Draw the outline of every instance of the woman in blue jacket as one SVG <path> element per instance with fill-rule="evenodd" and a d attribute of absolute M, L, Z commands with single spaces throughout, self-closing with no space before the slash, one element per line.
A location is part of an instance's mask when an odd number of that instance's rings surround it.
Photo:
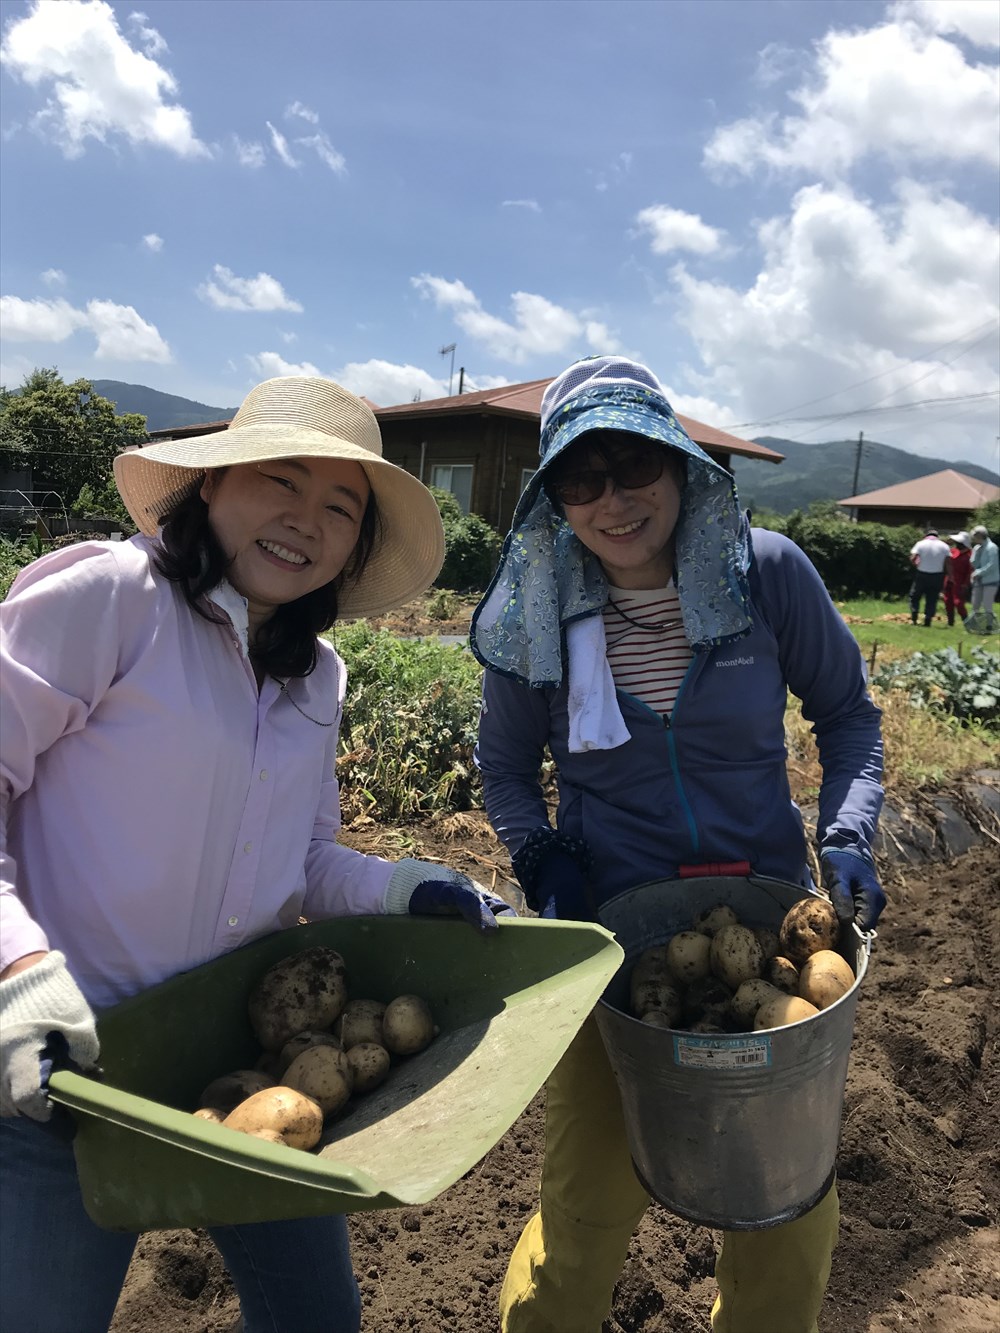
<path fill-rule="evenodd" d="M 750 528 L 739 509 L 732 477 L 687 437 L 651 371 L 620 356 L 577 362 L 551 383 L 542 401 L 541 465 L 520 499 L 496 577 L 473 618 L 472 648 L 485 668 L 478 754 L 489 818 L 508 849 L 529 904 L 544 916 L 593 920 L 600 903 L 635 884 L 677 876 L 681 867 L 747 863 L 753 872 L 812 887 L 803 824 L 788 787 L 783 718 L 789 689 L 799 697 L 815 735 L 823 770 L 817 833 L 822 878 L 841 919 L 872 930 L 884 904 L 871 847 L 882 802 L 880 715 L 869 696 L 858 647 L 806 556 L 784 536 Z M 500 1297 L 503 1333 L 600 1333 L 632 1233 L 649 1201 L 632 1170 L 618 1093 L 592 1018 L 549 1081 L 540 1207 L 518 1240 Z M 726 1234 L 715 1272 L 720 1293 L 712 1313 L 713 1333 L 814 1333 L 839 1222 L 835 1187 L 804 1217 L 770 1230 Z M 538 777 L 546 746 L 555 764 L 560 797 L 553 829 Z"/>

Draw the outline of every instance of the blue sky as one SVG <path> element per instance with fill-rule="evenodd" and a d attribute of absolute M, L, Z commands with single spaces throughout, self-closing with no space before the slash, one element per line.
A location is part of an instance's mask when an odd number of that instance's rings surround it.
<path fill-rule="evenodd" d="M 92 0 L 3 3 L 0 234 L 2 377 L 12 387 L 35 365 L 56 365 L 66 377 L 118 378 L 230 408 L 261 378 L 302 370 L 329 375 L 383 405 L 447 394 L 454 342 L 454 386 L 481 387 L 548 376 L 590 352 L 628 351 L 657 371 L 678 410 L 738 433 L 820 441 L 858 434 L 919 453 L 997 466 L 1000 305 L 998 58 L 1000 7 L 991 0 L 851 0 L 638 0 L 376 0 L 115 4 Z"/>

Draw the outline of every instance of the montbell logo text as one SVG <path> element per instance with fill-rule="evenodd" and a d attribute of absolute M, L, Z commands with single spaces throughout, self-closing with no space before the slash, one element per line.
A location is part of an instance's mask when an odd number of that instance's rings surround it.
<path fill-rule="evenodd" d="M 741 656 L 733 658 L 715 661 L 715 667 L 746 666 L 754 664 L 754 656 Z"/>

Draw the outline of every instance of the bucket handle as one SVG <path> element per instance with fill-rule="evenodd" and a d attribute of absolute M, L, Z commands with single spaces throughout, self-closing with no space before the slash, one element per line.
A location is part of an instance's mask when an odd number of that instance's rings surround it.
<path fill-rule="evenodd" d="M 680 878 L 719 877 L 743 877 L 751 875 L 751 867 L 748 861 L 729 863 L 708 863 L 697 865 L 681 865 L 677 871 Z"/>

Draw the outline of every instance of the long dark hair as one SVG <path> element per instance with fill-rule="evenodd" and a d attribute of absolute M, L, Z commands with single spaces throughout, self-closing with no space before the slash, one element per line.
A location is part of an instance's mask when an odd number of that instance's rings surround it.
<path fill-rule="evenodd" d="M 375 550 L 380 532 L 380 519 L 375 494 L 371 491 L 362 517 L 357 543 L 343 571 L 331 582 L 281 606 L 259 628 L 250 649 L 255 667 L 278 678 L 308 676 L 317 663 L 317 636 L 332 626 L 337 618 L 339 591 L 360 577 Z M 155 555 L 156 568 L 170 581 L 177 584 L 193 612 L 214 624 L 223 621 L 203 599 L 225 579 L 230 563 L 209 522 L 207 503 L 202 498 L 198 484 L 171 509 L 161 522 L 161 550 Z"/>

